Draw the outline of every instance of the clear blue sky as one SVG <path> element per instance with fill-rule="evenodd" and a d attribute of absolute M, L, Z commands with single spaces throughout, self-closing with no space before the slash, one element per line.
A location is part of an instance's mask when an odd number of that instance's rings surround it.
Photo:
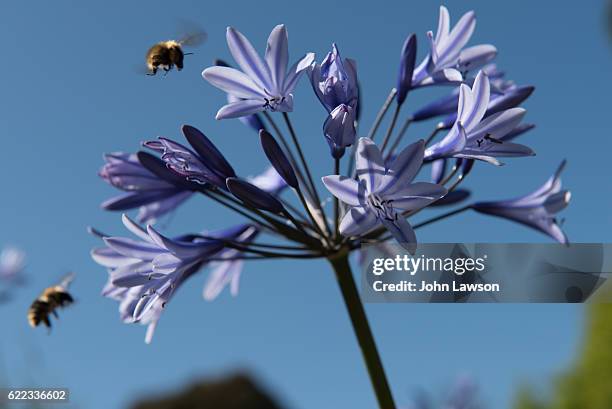
<path fill-rule="evenodd" d="M 189 281 L 165 312 L 152 345 L 143 344 L 144 327 L 120 324 L 115 303 L 98 295 L 107 274 L 89 258 L 89 250 L 98 243 L 84 232 L 91 224 L 111 233 L 123 233 L 118 214 L 101 212 L 98 203 L 115 193 L 96 177 L 103 152 L 136 150 L 140 141 L 160 135 L 177 138 L 180 124 L 191 123 L 208 133 L 243 175 L 255 174 L 265 165 L 255 135 L 236 121 L 216 122 L 213 115 L 226 97 L 203 81 L 199 74 L 215 57 L 230 58 L 223 38 L 227 24 L 241 29 L 261 51 L 273 25 L 287 23 L 293 58 L 312 50 L 321 58 L 336 41 L 344 55 L 357 59 L 364 98 L 363 123 L 368 125 L 395 80 L 399 50 L 407 33 L 418 33 L 421 59 L 425 49 L 425 31 L 437 27 L 438 2 L 374 2 L 362 0 L 350 2 L 195 2 L 180 1 L 104 2 L 5 2 L 0 17 L 3 57 L 0 93 L 1 183 L 0 244 L 13 243 L 27 250 L 29 286 L 19 290 L 11 305 L 0 307 L 0 368 L 14 385 L 69 386 L 76 406 L 91 409 L 117 408 L 154 390 L 168 390 L 195 376 L 218 374 L 233 368 L 249 368 L 293 408 L 375 408 L 375 400 L 334 279 L 324 262 L 269 262 L 247 265 L 238 299 L 225 294 L 213 304 L 200 299 L 204 274 Z M 603 1 L 570 3 L 467 1 L 448 4 L 453 22 L 466 10 L 475 9 L 479 20 L 472 44 L 490 42 L 499 48 L 498 64 L 518 83 L 538 86 L 528 105 L 527 120 L 539 126 L 521 140 L 539 153 L 535 158 L 515 159 L 502 169 L 478 164 L 469 183 L 480 199 L 506 198 L 529 191 L 544 181 L 565 156 L 570 162 L 563 179 L 574 195 L 564 225 L 572 241 L 592 242 L 609 240 L 611 192 L 604 174 L 612 145 L 610 134 L 611 56 L 603 25 Z M 479 383 L 487 409 L 506 409 L 519 382 L 549 377 L 569 363 L 579 341 L 583 309 L 565 305 L 392 305 L 366 306 L 397 401 L 406 404 L 415 388 L 442 391 L 460 374 L 470 374 Z M 139 76 L 134 71 L 150 43 L 173 36 L 182 17 L 199 23 L 209 31 L 208 43 L 187 59 L 184 72 L 171 72 L 166 79 Z M 540 242 L 547 238 L 506 221 L 466 213 L 454 220 L 417 231 L 420 241 L 499 241 Z M 73 288 L 78 304 L 63 313 L 52 335 L 29 329 L 24 315 L 36 292 L 69 270 L 78 272 Z M 319 175 L 326 174 L 331 165 L 320 129 L 325 114 L 304 80 L 296 90 L 295 124 L 306 147 L 307 156 Z M 191 200 L 174 218 L 166 230 L 173 234 L 219 227 L 236 220 L 233 216 L 198 198 Z M 408 96 L 410 111 L 442 91 L 425 91 Z M 427 136 L 430 125 L 411 129 L 410 138 Z"/>

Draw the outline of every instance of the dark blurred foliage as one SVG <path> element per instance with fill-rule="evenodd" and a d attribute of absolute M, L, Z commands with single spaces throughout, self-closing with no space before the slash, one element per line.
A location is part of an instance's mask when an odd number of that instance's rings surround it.
<path fill-rule="evenodd" d="M 534 392 L 524 388 L 519 395 L 515 407 L 517 409 L 612 409 L 612 304 L 607 303 L 589 305 L 586 331 L 583 340 L 583 344 L 578 356 L 571 369 L 559 377 L 554 384 L 551 397 L 546 400 L 536 398 Z"/>
<path fill-rule="evenodd" d="M 195 383 L 180 392 L 162 396 L 148 398 L 132 405 L 131 409 L 283 409 L 271 399 L 249 376 L 242 374 L 237 374 L 216 380 L 207 380 Z"/>

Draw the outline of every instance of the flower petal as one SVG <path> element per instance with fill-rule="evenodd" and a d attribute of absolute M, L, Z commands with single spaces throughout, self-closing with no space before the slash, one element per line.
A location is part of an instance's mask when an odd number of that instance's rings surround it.
<path fill-rule="evenodd" d="M 383 159 L 380 151 L 371 139 L 363 137 L 359 139 L 355 155 L 356 155 L 356 170 L 359 180 L 364 181 L 366 190 L 369 193 L 374 192 L 378 187 L 382 178 L 386 172 Z"/>
<path fill-rule="evenodd" d="M 216 87 L 238 98 L 243 98 L 247 99 L 254 98 L 260 98 L 265 95 L 264 90 L 258 85 L 248 76 L 242 72 L 234 68 L 219 66 L 215 66 L 205 69 L 202 73 L 203 78 Z"/>
<path fill-rule="evenodd" d="M 288 70 L 287 75 L 284 82 L 282 95 L 286 96 L 291 93 L 292 93 L 298 81 L 304 70 L 311 66 L 314 61 L 315 55 L 314 53 L 308 53 L 299 60 Z"/>
<path fill-rule="evenodd" d="M 238 101 L 226 105 L 221 108 L 217 113 L 215 118 L 218 120 L 225 119 L 233 118 L 237 118 L 250 115 L 264 110 L 264 101 L 261 99 L 246 99 Z"/>
<path fill-rule="evenodd" d="M 388 195 L 407 186 L 414 178 L 420 169 L 423 161 L 424 153 L 424 141 L 420 140 L 406 147 L 394 160 L 390 165 L 386 174 L 383 178 L 377 192 L 384 195 Z"/>
<path fill-rule="evenodd" d="M 226 37 L 229 49 L 236 62 L 244 72 L 247 75 L 260 87 L 265 90 L 270 90 L 271 86 L 270 75 L 266 66 L 261 59 L 248 39 L 242 33 L 231 27 L 227 27 Z"/>
<path fill-rule="evenodd" d="M 354 179 L 338 175 L 330 175 L 322 178 L 323 183 L 330 192 L 342 202 L 351 206 L 358 206 L 363 203 L 364 195 L 364 184 L 358 182 Z"/>
<path fill-rule="evenodd" d="M 286 29 L 284 25 L 277 25 L 272 31 L 268 39 L 265 55 L 265 59 L 270 75 L 272 83 L 274 86 L 272 92 L 279 95 L 282 90 L 278 88 L 282 86 L 285 79 L 286 71 L 288 63 L 288 38 Z"/>
<path fill-rule="evenodd" d="M 345 236 L 354 236 L 366 233 L 376 226 L 379 222 L 374 213 L 362 207 L 351 207 L 344 216 L 339 227 L 340 233 Z"/>
<path fill-rule="evenodd" d="M 417 244 L 417 240 L 414 231 L 410 225 L 405 218 L 400 216 L 397 220 L 391 221 L 386 219 L 382 219 L 382 223 L 393 236 L 398 243 L 411 254 L 414 254 L 416 252 Z"/>

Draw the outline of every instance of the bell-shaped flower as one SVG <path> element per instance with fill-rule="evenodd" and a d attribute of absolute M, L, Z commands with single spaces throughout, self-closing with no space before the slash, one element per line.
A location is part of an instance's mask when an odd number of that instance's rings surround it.
<path fill-rule="evenodd" d="M 139 212 L 137 218 L 139 222 L 152 223 L 162 216 L 175 209 L 192 195 L 192 191 L 159 177 L 143 166 L 136 154 L 119 153 L 105 154 L 104 158 L 106 162 L 100 170 L 99 175 L 105 182 L 128 193 L 107 200 L 100 205 L 106 210 L 121 211 L 138 208 Z"/>
<path fill-rule="evenodd" d="M 495 114 L 483 119 L 488 107 L 490 96 L 490 84 L 487 76 L 482 71 L 477 75 L 472 88 L 464 84 L 460 85 L 457 119 L 454 125 L 445 137 L 425 151 L 425 159 L 429 161 L 441 158 L 451 157 L 480 160 L 499 165 L 498 157 L 509 157 L 530 156 L 534 155 L 533 151 L 526 146 L 501 140 L 505 135 L 513 130 L 521 121 L 526 111 L 521 108 L 513 108 Z"/>
<path fill-rule="evenodd" d="M 414 70 L 412 85 L 414 87 L 444 83 L 459 83 L 463 81 L 462 72 L 477 68 L 493 59 L 496 53 L 495 47 L 491 45 L 479 45 L 468 48 L 464 48 L 469 41 L 474 31 L 476 23 L 475 14 L 473 11 L 465 13 L 451 30 L 449 13 L 446 7 L 441 6 L 438 26 L 435 38 L 431 31 L 427 33 L 430 44 L 430 52 L 423 62 Z"/>
<path fill-rule="evenodd" d="M 356 138 L 355 117 L 355 110 L 348 105 L 340 104 L 330 113 L 323 126 L 323 132 L 330 148 L 332 156 L 337 159 L 343 157 L 346 147 L 354 144 Z"/>
<path fill-rule="evenodd" d="M 569 203 L 571 196 L 570 191 L 562 189 L 560 175 L 565 165 L 564 160 L 552 177 L 542 186 L 533 192 L 524 196 L 508 200 L 488 202 L 479 202 L 473 205 L 473 209 L 478 212 L 512 220 L 540 231 L 561 243 L 568 244 L 568 238 L 562 230 L 555 216 L 559 212 L 565 208 Z"/>
<path fill-rule="evenodd" d="M 356 236 L 363 235 L 379 225 L 385 226 L 398 242 L 410 252 L 414 252 L 416 248 L 416 235 L 404 215 L 427 206 L 445 195 L 447 190 L 440 185 L 422 182 L 412 183 L 423 162 L 424 144 L 422 140 L 408 146 L 386 167 L 379 148 L 369 138 L 360 138 L 356 151 L 356 167 L 358 180 L 337 175 L 323 177 L 323 182 L 331 193 L 348 206 L 347 211 L 340 224 L 340 232 L 346 236 Z"/>
<path fill-rule="evenodd" d="M 204 78 L 214 86 L 237 98 L 236 101 L 224 106 L 217 112 L 216 119 L 236 118 L 253 114 L 265 110 L 285 112 L 293 111 L 293 91 L 301 75 L 312 63 L 314 59 L 314 54 L 308 53 L 289 68 L 287 68 L 289 56 L 287 32 L 284 25 L 278 25 L 272 31 L 268 39 L 264 60 L 261 59 L 250 42 L 244 35 L 232 27 L 228 27 L 226 36 L 229 49 L 235 61 L 242 71 L 230 67 L 216 66 L 205 69 L 202 74 Z"/>

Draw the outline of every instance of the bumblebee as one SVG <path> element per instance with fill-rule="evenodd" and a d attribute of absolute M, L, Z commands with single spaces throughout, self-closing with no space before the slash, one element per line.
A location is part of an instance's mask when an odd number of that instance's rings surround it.
<path fill-rule="evenodd" d="M 42 323 L 48 328 L 51 328 L 50 314 L 58 318 L 57 309 L 66 307 L 75 301 L 68 291 L 68 287 L 74 278 L 74 274 L 70 273 L 57 285 L 44 289 L 40 295 L 30 306 L 27 317 L 30 326 L 36 327 Z"/>
<path fill-rule="evenodd" d="M 167 74 L 175 65 L 178 71 L 183 70 L 183 65 L 184 56 L 194 54 L 192 53 L 186 53 L 182 50 L 184 46 L 196 46 L 205 41 L 207 34 L 203 31 L 198 31 L 187 35 L 179 40 L 172 40 L 160 42 L 152 46 L 148 51 L 146 55 L 146 65 L 148 70 L 147 75 L 154 76 L 160 68 Z"/>

